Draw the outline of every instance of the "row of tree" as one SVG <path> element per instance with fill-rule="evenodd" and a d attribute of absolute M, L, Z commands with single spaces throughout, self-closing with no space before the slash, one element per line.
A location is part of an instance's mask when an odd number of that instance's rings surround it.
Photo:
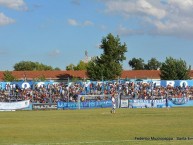
<path fill-rule="evenodd" d="M 146 64 L 145 64 L 143 59 L 141 58 L 132 58 L 133 59 L 128 62 L 128 63 L 131 68 L 133 69 L 131 70 L 156 70 L 160 69 L 162 63 L 157 60 L 156 58 L 151 58 L 149 61 L 148 59 L 148 63 Z"/>
<path fill-rule="evenodd" d="M 131 70 L 159 70 L 162 64 L 162 63 L 157 60 L 156 58 L 152 58 L 149 60 L 148 61 L 147 65 L 142 58 L 133 58 L 128 62 L 129 66 L 133 69 Z M 67 67 L 66 65 L 66 70 L 87 70 L 88 63 L 81 60 L 77 65 L 71 64 L 70 63 Z"/>
<path fill-rule="evenodd" d="M 57 67 L 55 68 L 54 68 L 51 66 L 43 64 L 38 62 L 26 61 L 22 61 L 20 62 L 15 64 L 14 66 L 14 70 L 17 71 L 32 71 L 41 70 L 39 71 L 44 70 L 59 70 L 61 69 Z"/>
<path fill-rule="evenodd" d="M 100 47 L 103 51 L 103 52 L 100 57 L 97 57 L 93 59 L 88 63 L 82 62 L 81 60 L 77 66 L 72 64 L 66 67 L 66 70 L 87 70 L 87 71 L 89 78 L 96 80 L 105 79 L 105 80 L 114 79 L 120 76 L 123 69 L 122 66 L 122 62 L 126 59 L 125 54 L 127 51 L 127 47 L 125 43 L 121 44 L 119 36 L 115 37 L 111 34 L 106 35 L 108 36 L 102 39 Z M 190 79 L 189 73 L 190 69 L 187 65 L 185 61 L 181 59 L 175 59 L 171 57 L 167 57 L 165 61 L 166 62 L 159 62 L 156 58 L 152 58 L 146 63 L 143 62 L 145 61 L 141 58 L 132 58 L 128 63 L 132 70 L 160 70 L 160 78 L 163 80 L 185 80 Z"/>
<path fill-rule="evenodd" d="M 107 80 L 117 79 L 121 74 L 123 70 L 122 64 L 125 59 L 126 61 L 125 53 L 127 52 L 127 48 L 126 43 L 121 44 L 119 36 L 114 37 L 111 33 L 102 39 L 100 47 L 103 51 L 103 53 L 99 56 L 93 58 L 88 62 L 80 61 L 77 65 L 71 64 L 67 66 L 66 65 L 66 70 L 86 70 L 89 78 L 93 80 L 98 80 L 102 79 Z M 146 63 L 143 62 L 145 61 L 141 58 L 132 58 L 128 63 L 132 70 L 160 70 L 161 74 L 160 77 L 164 80 L 182 80 L 189 79 L 189 73 L 190 69 L 188 68 L 186 63 L 184 60 L 180 59 L 175 59 L 171 57 L 167 57 L 169 58 L 166 58 L 165 62 L 159 62 L 156 58 L 152 58 Z M 50 66 L 45 65 L 37 62 L 26 61 L 22 61 L 20 62 L 15 64 L 14 66 L 14 70 L 19 71 L 30 70 L 28 71 L 39 70 L 61 70 L 58 68 L 53 68 Z"/>

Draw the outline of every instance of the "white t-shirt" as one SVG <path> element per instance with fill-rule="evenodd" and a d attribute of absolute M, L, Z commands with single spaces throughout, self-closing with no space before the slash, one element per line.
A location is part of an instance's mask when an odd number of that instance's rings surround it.
<path fill-rule="evenodd" d="M 116 108 L 116 104 L 115 99 L 116 98 L 112 97 L 112 107 L 115 108 Z"/>

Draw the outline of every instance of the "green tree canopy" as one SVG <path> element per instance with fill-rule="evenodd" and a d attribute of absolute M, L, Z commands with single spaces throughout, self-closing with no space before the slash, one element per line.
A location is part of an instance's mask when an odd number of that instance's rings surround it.
<path fill-rule="evenodd" d="M 149 60 L 148 61 L 147 65 L 142 58 L 132 58 L 128 63 L 131 68 L 132 66 L 132 70 L 158 70 L 161 66 L 161 62 L 159 62 L 156 58 L 152 58 Z"/>
<path fill-rule="evenodd" d="M 20 61 L 20 62 L 15 64 L 14 66 L 14 70 L 17 71 L 27 71 L 42 70 L 56 70 L 60 69 L 58 67 L 56 68 L 55 69 L 50 66 L 42 64 L 43 63 L 28 61 Z"/>
<path fill-rule="evenodd" d="M 6 71 L 2 74 L 5 75 L 3 77 L 3 81 L 7 82 L 11 82 L 16 80 L 16 79 L 12 74 L 10 71 Z"/>
<path fill-rule="evenodd" d="M 144 69 L 149 70 L 158 70 L 161 66 L 161 62 L 160 62 L 155 58 L 151 58 L 150 61 L 149 59 L 147 64 L 145 64 Z"/>
<path fill-rule="evenodd" d="M 97 57 L 89 62 L 87 67 L 87 71 L 89 78 L 91 78 L 93 80 L 99 80 L 104 79 L 106 80 L 115 79 L 119 76 L 121 75 L 122 69 L 122 64 L 121 64 L 126 58 L 124 54 L 127 52 L 127 47 L 125 43 L 123 44 L 121 44 L 119 36 L 115 37 L 111 34 L 108 34 L 107 36 L 102 39 L 100 47 L 103 51 L 103 52 L 100 57 Z"/>
<path fill-rule="evenodd" d="M 128 65 L 129 63 L 129 66 L 133 67 L 132 68 L 132 70 L 143 70 L 145 65 L 144 60 L 141 58 L 133 58 L 129 61 Z"/>
<path fill-rule="evenodd" d="M 66 70 L 74 70 L 75 66 L 76 67 L 74 64 L 69 64 L 71 65 L 66 66 Z"/>
<path fill-rule="evenodd" d="M 85 63 L 85 62 L 81 60 L 77 66 L 73 68 L 75 69 L 73 70 L 86 70 L 88 65 L 88 63 Z"/>
<path fill-rule="evenodd" d="M 67 66 L 66 65 L 66 70 L 86 70 L 88 65 L 89 64 L 81 60 L 77 65 L 71 64 Z"/>
<path fill-rule="evenodd" d="M 62 70 L 58 67 L 55 67 L 57 68 L 54 68 L 54 70 L 59 70 L 57 71 Z"/>
<path fill-rule="evenodd" d="M 190 78 L 189 73 L 190 70 L 188 68 L 185 61 L 181 59 L 175 59 L 171 57 L 167 58 L 166 58 L 165 62 L 163 62 L 161 67 L 160 70 L 161 73 L 160 76 L 162 80 L 186 80 Z"/>

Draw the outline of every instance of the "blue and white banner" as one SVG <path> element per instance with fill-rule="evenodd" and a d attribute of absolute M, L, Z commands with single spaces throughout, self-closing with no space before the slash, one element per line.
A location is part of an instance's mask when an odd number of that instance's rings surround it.
<path fill-rule="evenodd" d="M 41 87 L 48 88 L 50 84 L 51 85 L 59 84 L 58 82 L 48 81 L 43 82 L 31 81 L 18 81 L 14 82 L 0 82 L 0 90 L 5 90 L 9 91 L 15 89 L 33 89 L 36 87 Z M 176 87 L 180 86 L 185 88 L 185 87 L 189 86 L 192 87 L 193 85 L 193 80 L 143 80 L 139 82 L 142 83 L 152 85 L 155 87 L 158 86 L 166 87 L 169 86 Z M 115 81 L 111 80 L 113 81 L 95 81 L 79 82 L 75 82 L 77 83 L 82 87 L 85 89 L 84 94 L 90 92 L 90 90 L 94 88 L 95 90 L 99 85 L 103 90 L 105 89 L 110 90 L 110 85 L 112 84 L 119 83 L 117 82 L 119 81 Z M 139 83 L 138 82 L 134 80 L 130 81 L 123 81 L 123 80 L 118 82 L 121 83 L 122 84 L 131 82 L 135 83 Z M 73 82 L 69 82 L 68 85 L 68 87 L 74 84 Z"/>
<path fill-rule="evenodd" d="M 166 99 L 161 99 L 159 100 L 129 100 L 129 107 L 132 108 L 162 108 L 166 107 Z M 193 100 L 189 100 L 189 98 L 185 97 L 181 97 L 183 98 L 173 98 L 170 100 L 168 100 L 168 107 L 188 107 L 193 106 Z"/>
<path fill-rule="evenodd" d="M 155 108 L 162 108 L 166 106 L 166 99 L 154 100 L 142 100 L 139 99 L 135 100 L 129 100 L 129 107 L 132 108 L 152 108 L 150 107 Z"/>
<path fill-rule="evenodd" d="M 47 81 L 43 82 L 29 81 L 17 81 L 13 82 L 0 82 L 0 90 L 5 90 L 20 89 L 34 89 L 35 86 L 40 87 L 48 87 L 50 85 L 57 84 L 57 82 L 53 82 Z"/>
<path fill-rule="evenodd" d="M 169 85 L 173 87 L 176 87 L 181 86 L 182 87 L 193 86 L 193 80 L 162 80 L 161 82 L 161 86 L 165 87 Z"/>
<path fill-rule="evenodd" d="M 183 97 L 181 98 L 171 98 L 173 99 L 168 102 L 169 106 L 174 107 L 188 107 L 193 106 L 193 100 L 189 100 L 189 98 Z"/>
<path fill-rule="evenodd" d="M 112 106 L 112 101 L 110 100 L 104 100 L 100 101 L 96 101 L 80 102 L 81 103 L 75 102 L 65 102 L 59 101 L 57 104 L 57 108 L 60 109 L 77 109 L 81 108 L 79 109 L 90 108 L 108 108 Z"/>
<path fill-rule="evenodd" d="M 26 101 L 12 102 L 0 102 L 0 110 L 16 110 L 21 109 L 28 108 L 30 104 L 30 100 L 24 100 Z"/>

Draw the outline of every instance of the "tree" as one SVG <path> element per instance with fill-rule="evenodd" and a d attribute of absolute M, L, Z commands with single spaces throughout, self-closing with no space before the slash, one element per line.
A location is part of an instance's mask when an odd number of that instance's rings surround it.
<path fill-rule="evenodd" d="M 71 64 L 67 66 L 66 65 L 66 70 L 86 70 L 88 65 L 89 64 L 85 62 L 81 60 L 80 62 L 79 60 L 79 63 L 77 65 Z"/>
<path fill-rule="evenodd" d="M 145 64 L 144 69 L 149 70 L 158 70 L 161 66 L 161 62 L 160 62 L 155 58 L 151 58 L 150 61 L 149 59 L 147 64 Z"/>
<path fill-rule="evenodd" d="M 7 82 L 11 82 L 16 80 L 16 79 L 12 74 L 10 71 L 6 71 L 2 74 L 4 75 L 3 80 L 3 81 Z"/>
<path fill-rule="evenodd" d="M 39 81 L 45 81 L 46 79 L 47 78 L 43 75 L 40 76 L 36 79 Z"/>
<path fill-rule="evenodd" d="M 57 67 L 53 70 L 62 70 L 58 67 Z"/>
<path fill-rule="evenodd" d="M 86 70 L 88 65 L 89 64 L 81 60 L 78 65 L 74 67 L 74 70 Z"/>
<path fill-rule="evenodd" d="M 189 73 L 190 70 L 188 68 L 185 61 L 181 59 L 175 59 L 171 57 L 167 58 L 166 58 L 165 62 L 163 62 L 161 67 L 160 70 L 160 74 L 161 72 L 160 76 L 162 80 L 186 80 L 190 78 Z"/>
<path fill-rule="evenodd" d="M 100 57 L 97 57 L 89 62 L 87 68 L 87 73 L 90 79 L 91 78 L 93 80 L 99 80 L 104 79 L 106 80 L 115 79 L 119 76 L 121 75 L 122 71 L 122 64 L 121 64 L 126 58 L 124 54 L 127 52 L 127 47 L 125 43 L 123 44 L 121 44 L 119 36 L 115 37 L 111 34 L 108 34 L 107 36 L 102 39 L 100 47 L 103 51 L 103 52 Z"/>
<path fill-rule="evenodd" d="M 144 70 L 144 65 L 145 67 L 144 60 L 141 58 L 132 58 L 132 60 L 130 60 L 128 64 L 132 67 L 132 70 Z"/>
<path fill-rule="evenodd" d="M 14 70 L 17 71 L 27 71 L 42 70 L 53 70 L 55 69 L 50 66 L 46 65 L 45 65 L 41 63 L 37 62 L 25 61 L 20 61 L 20 62 L 15 64 L 14 66 Z M 54 68 L 57 69 L 59 68 Z"/>
<path fill-rule="evenodd" d="M 66 66 L 66 70 L 74 70 L 75 66 L 74 64 L 69 64 L 71 65 Z"/>

